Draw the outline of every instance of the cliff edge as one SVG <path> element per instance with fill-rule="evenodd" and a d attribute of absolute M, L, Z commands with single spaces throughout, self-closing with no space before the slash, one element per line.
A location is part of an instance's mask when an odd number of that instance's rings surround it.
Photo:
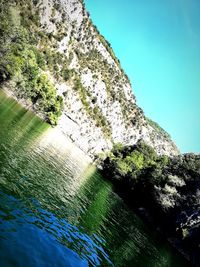
<path fill-rule="evenodd" d="M 179 151 L 167 133 L 156 124 L 145 117 L 144 113 L 137 105 L 129 79 L 123 70 L 110 45 L 99 32 L 92 22 L 82 0 L 31 0 L 9 1 L 1 0 L 0 45 L 0 80 L 1 88 L 8 91 L 17 99 L 22 101 L 25 106 L 30 108 L 41 117 L 60 128 L 76 145 L 93 158 L 100 153 L 111 150 L 114 143 L 120 143 L 124 145 L 132 145 L 141 140 L 153 147 L 158 154 L 171 156 L 178 155 Z"/>

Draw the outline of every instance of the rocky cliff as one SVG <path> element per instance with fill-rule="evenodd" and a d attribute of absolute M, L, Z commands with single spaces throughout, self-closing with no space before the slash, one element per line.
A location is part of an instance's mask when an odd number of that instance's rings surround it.
<path fill-rule="evenodd" d="M 1 34 L 0 47 L 0 77 L 1 87 L 9 92 L 28 107 L 51 123 L 57 125 L 75 144 L 92 157 L 100 153 L 111 149 L 114 143 L 121 143 L 127 145 L 135 144 L 140 138 L 156 150 L 158 154 L 177 155 L 178 151 L 168 134 L 156 124 L 146 118 L 143 112 L 137 105 L 130 82 L 120 65 L 119 61 L 115 56 L 111 46 L 104 38 L 93 24 L 88 13 L 85 8 L 83 1 L 79 0 L 32 0 L 9 1 L 1 0 L 1 17 L 0 28 Z"/>

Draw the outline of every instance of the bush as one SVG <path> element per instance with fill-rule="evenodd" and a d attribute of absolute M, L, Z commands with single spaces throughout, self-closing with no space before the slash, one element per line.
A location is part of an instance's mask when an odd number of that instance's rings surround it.
<path fill-rule="evenodd" d="M 67 67 L 63 67 L 61 71 L 61 75 L 64 80 L 64 81 L 68 81 L 71 77 L 72 75 L 72 71 L 71 70 L 66 68 Z"/>
<path fill-rule="evenodd" d="M 5 2 L 2 6 L 4 10 L 0 12 L 0 34 L 1 32 L 0 41 L 0 82 L 4 82 L 6 80 L 13 79 L 15 82 L 20 96 L 31 99 L 32 103 L 37 105 L 38 109 L 46 116 L 47 121 L 54 125 L 57 123 L 58 118 L 61 114 L 63 106 L 63 97 L 57 96 L 55 87 L 49 80 L 47 76 L 41 70 L 46 68 L 46 62 L 44 56 L 38 49 L 36 45 L 30 44 L 30 40 L 32 40 L 31 34 L 24 26 L 20 25 L 20 21 L 15 25 L 12 20 L 13 20 L 11 12 L 8 5 Z M 16 21 L 17 12 L 16 10 L 14 18 Z"/>

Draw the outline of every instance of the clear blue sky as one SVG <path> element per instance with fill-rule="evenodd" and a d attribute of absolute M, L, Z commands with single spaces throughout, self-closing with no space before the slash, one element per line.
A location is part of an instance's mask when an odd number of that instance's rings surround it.
<path fill-rule="evenodd" d="M 168 131 L 179 148 L 183 152 L 200 152 L 200 0 L 90 0 L 85 0 L 86 7 L 89 12 L 94 23 L 100 31 L 111 44 L 125 71 L 128 75 L 131 81 L 138 105 L 143 108 L 146 115 L 157 122 Z"/>

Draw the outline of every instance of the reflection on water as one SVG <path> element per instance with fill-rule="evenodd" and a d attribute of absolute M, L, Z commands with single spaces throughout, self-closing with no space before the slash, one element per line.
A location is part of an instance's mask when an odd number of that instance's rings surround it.
<path fill-rule="evenodd" d="M 57 266 L 66 266 L 66 260 L 69 260 L 69 266 L 88 266 L 87 261 L 94 265 L 99 265 L 100 263 L 98 256 L 110 263 L 107 255 L 102 248 L 102 241 L 94 236 L 93 239 L 87 235 L 82 233 L 77 227 L 70 224 L 63 218 L 59 218 L 49 211 L 42 209 L 40 204 L 37 201 L 29 199 L 28 206 L 14 197 L 9 196 L 5 193 L 1 193 L 0 196 L 1 203 L 4 208 L 1 211 L 1 220 L 5 221 L 0 226 L 2 240 L 0 256 L 2 257 L 4 265 L 8 262 L 10 263 L 10 254 L 13 255 L 13 259 L 18 265 L 29 266 L 30 262 L 34 261 L 40 266 L 41 262 L 50 262 L 53 267 L 53 262 Z M 27 263 L 23 263 L 25 257 L 27 259 Z M 62 257 L 60 258 L 60 253 Z"/>
<path fill-rule="evenodd" d="M 113 193 L 111 184 L 103 179 L 99 173 L 89 163 L 89 159 L 69 142 L 56 130 L 51 128 L 31 113 L 22 108 L 14 101 L 8 98 L 0 92 L 0 266 L 20 266 L 24 267 L 49 266 L 140 266 L 144 267 L 169 266 L 179 267 L 186 266 L 183 260 L 165 243 L 157 238 L 155 234 L 150 233 L 140 220 L 126 206 L 120 198 Z"/>

